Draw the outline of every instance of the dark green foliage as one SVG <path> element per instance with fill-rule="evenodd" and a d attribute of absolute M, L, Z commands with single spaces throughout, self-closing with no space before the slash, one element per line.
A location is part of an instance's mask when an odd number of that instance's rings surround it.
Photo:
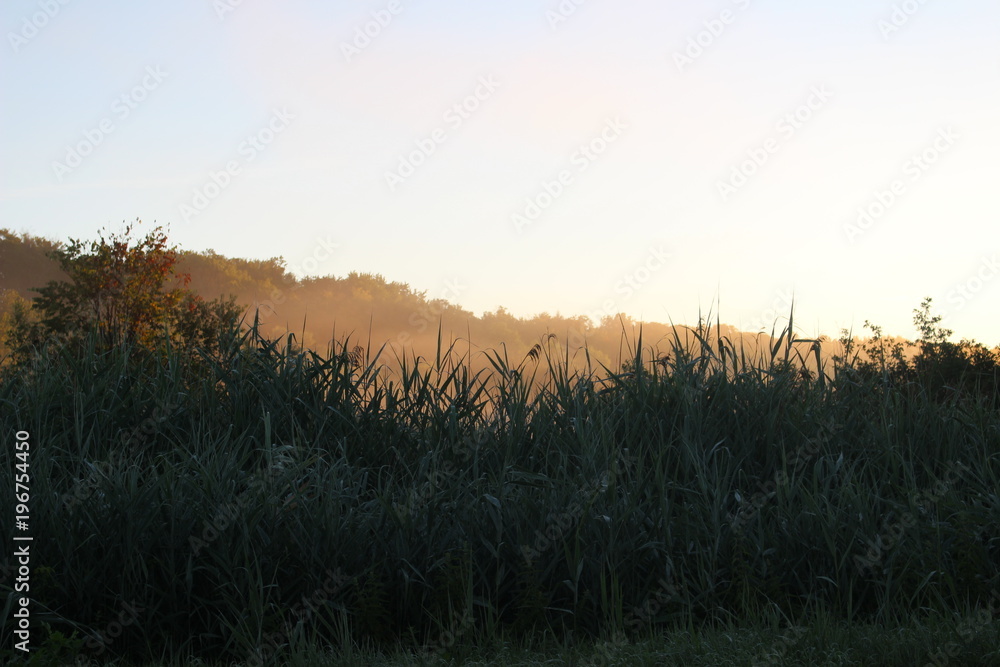
<path fill-rule="evenodd" d="M 100 353 L 116 346 L 127 346 L 138 356 L 161 352 L 165 346 L 173 346 L 190 358 L 196 348 L 203 354 L 218 354 L 221 337 L 235 327 L 241 310 L 233 298 L 208 301 L 184 288 L 190 277 L 175 270 L 179 251 L 168 246 L 165 232 L 158 226 L 140 240 L 131 239 L 132 225 L 127 225 L 122 232 L 89 243 L 73 239 L 65 246 L 57 246 L 46 253 L 58 264 L 62 277 L 34 290 L 38 293 L 29 309 L 22 301 L 14 301 L 5 330 L 0 331 L 13 362 L 20 364 L 43 349 L 64 350 L 70 354 L 80 354 L 91 344 Z"/>
<path fill-rule="evenodd" d="M 910 392 L 917 391 L 925 392 L 939 402 L 972 397 L 1000 407 L 1000 349 L 991 350 L 978 342 L 964 339 L 958 344 L 948 341 L 953 332 L 940 326 L 942 317 L 931 313 L 932 299 L 927 297 L 914 312 L 914 323 L 921 335 L 916 342 L 916 354 L 907 355 L 909 345 L 899 340 L 885 340 L 881 328 L 866 321 L 864 326 L 873 332 L 873 337 L 865 342 L 859 351 L 844 331 L 845 359 L 850 359 L 850 367 L 865 379 L 881 379 L 883 385 Z"/>
<path fill-rule="evenodd" d="M 501 351 L 490 352 L 491 373 L 475 373 L 457 348 L 443 346 L 433 360 L 407 358 L 392 363 L 346 339 L 325 355 L 302 349 L 292 336 L 269 341 L 256 330 L 230 330 L 195 369 L 178 349 L 143 357 L 136 341 L 104 350 L 95 338 L 84 338 L 78 355 L 44 348 L 0 380 L 0 430 L 31 432 L 32 511 L 37 559 L 55 570 L 31 592 L 54 632 L 92 639 L 130 604 L 142 610 L 102 654 L 146 657 L 167 654 L 246 660 L 260 647 L 287 650 L 304 636 L 319 643 L 414 641 L 414 650 L 447 657 L 484 637 L 640 635 L 658 628 L 710 627 L 771 614 L 797 622 L 812 616 L 883 621 L 984 607 L 1000 581 L 1000 544 L 993 536 L 1000 521 L 1000 416 L 980 385 L 958 385 L 945 400 L 923 387 L 912 362 L 889 353 L 868 367 L 844 358 L 830 369 L 800 372 L 816 345 L 785 332 L 757 351 L 717 338 L 718 328 L 699 327 L 661 350 L 628 340 L 633 357 L 627 368 L 570 369 L 560 339 L 548 339 L 517 365 Z M 14 530 L 10 513 L 0 519 L 1 538 L 9 542 Z M 11 497 L 14 482 L 0 477 L 0 494 Z M 0 464 L 11 470 L 12 449 L 3 449 Z M 0 581 L 4 598 L 13 588 L 9 575 Z M 0 640 L 10 646 L 9 625 Z"/>

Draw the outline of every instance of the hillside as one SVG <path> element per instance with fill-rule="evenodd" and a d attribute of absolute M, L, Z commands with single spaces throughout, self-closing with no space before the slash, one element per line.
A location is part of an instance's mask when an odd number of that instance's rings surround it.
<path fill-rule="evenodd" d="M 323 352 L 332 340 L 350 339 L 352 345 L 359 344 L 374 351 L 385 345 L 383 360 L 413 353 L 432 359 L 437 348 L 439 325 L 444 346 L 454 343 L 463 351 L 471 350 L 476 368 L 487 368 L 486 350 L 505 350 L 514 366 L 520 363 L 534 346 L 544 339 L 563 357 L 567 350 L 577 365 L 584 362 L 581 349 L 585 343 L 593 363 L 615 368 L 632 355 L 623 342 L 623 333 L 634 342 L 641 330 L 644 348 L 666 349 L 676 335 L 693 345 L 695 341 L 685 326 L 636 322 L 627 316 L 607 317 L 597 325 L 585 317 L 543 313 L 530 318 L 517 318 L 503 308 L 477 315 L 445 300 L 432 298 L 404 283 L 392 282 L 377 274 L 352 272 L 347 275 L 299 279 L 289 272 L 282 258 L 255 260 L 227 257 L 208 249 L 204 252 L 183 251 L 177 268 L 192 277 L 188 287 L 207 299 L 234 295 L 251 322 L 256 314 L 264 333 L 273 338 L 290 332 L 306 346 Z M 45 253 L 60 246 L 61 242 L 0 229 L 0 316 L 9 312 L 16 298 L 30 299 L 36 294 L 31 290 L 63 276 L 57 266 Z M 734 327 L 721 323 L 711 329 L 713 337 L 721 334 L 755 352 L 775 343 L 767 334 L 741 333 Z M 839 342 L 824 340 L 822 352 L 825 359 L 843 351 Z M 804 355 L 810 353 L 810 343 L 798 345 Z"/>

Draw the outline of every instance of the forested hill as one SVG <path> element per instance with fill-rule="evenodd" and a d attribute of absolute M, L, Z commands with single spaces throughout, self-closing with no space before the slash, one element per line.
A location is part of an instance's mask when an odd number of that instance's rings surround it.
<path fill-rule="evenodd" d="M 640 326 L 628 318 L 608 317 L 596 327 L 585 317 L 542 314 L 529 319 L 517 318 L 502 308 L 478 316 L 458 306 L 398 282 L 389 282 L 379 275 L 352 272 L 346 276 L 298 279 L 288 272 L 283 259 L 251 260 L 224 257 L 210 250 L 203 252 L 182 252 L 177 271 L 191 275 L 189 288 L 207 299 L 233 294 L 252 320 L 256 312 L 264 332 L 273 337 L 290 331 L 307 346 L 323 352 L 332 339 L 342 340 L 348 335 L 353 343 L 376 349 L 385 344 L 397 352 L 411 351 L 432 358 L 437 347 L 439 322 L 445 346 L 456 340 L 459 351 L 476 351 L 504 349 L 515 366 L 535 344 L 545 339 L 575 351 L 586 341 L 592 359 L 614 368 L 631 356 L 622 336 L 623 329 L 634 343 Z M 31 290 L 63 277 L 56 263 L 45 254 L 60 246 L 59 242 L 0 229 L 0 315 L 9 312 L 16 298 L 30 299 L 36 294 Z M 642 329 L 644 347 L 673 336 L 670 325 L 644 322 Z M 735 328 L 722 324 L 721 335 L 739 338 Z M 768 336 L 753 336 L 753 347 L 768 345 Z M 486 366 L 482 354 L 477 366 Z"/>

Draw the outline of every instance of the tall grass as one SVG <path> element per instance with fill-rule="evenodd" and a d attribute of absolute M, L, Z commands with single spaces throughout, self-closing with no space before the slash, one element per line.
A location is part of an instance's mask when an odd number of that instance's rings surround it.
<path fill-rule="evenodd" d="M 382 359 L 382 352 L 343 340 L 323 355 L 297 347 L 293 339 L 266 341 L 253 329 L 239 333 L 215 357 L 142 359 L 126 349 L 78 354 L 46 353 L 0 382 L 1 430 L 31 432 L 33 574 L 31 594 L 38 646 L 63 634 L 83 653 L 143 657 L 198 655 L 260 664 L 277 650 L 317 643 L 375 645 L 400 642 L 429 654 L 452 655 L 482 638 L 582 634 L 597 636 L 779 617 L 798 623 L 813 616 L 881 621 L 985 605 L 1000 588 L 999 418 L 995 405 L 978 396 L 941 398 L 854 372 L 850 362 L 819 359 L 818 342 L 795 340 L 791 324 L 757 349 L 719 337 L 705 324 L 657 345 L 625 339 L 630 358 L 619 368 L 591 367 L 550 336 L 515 363 L 500 349 L 486 353 L 491 371 L 472 372 L 471 353 L 440 341 L 435 358 Z M 13 448 L 3 448 L 0 497 L 13 498 Z M 0 521 L 7 545 L 14 532 L 10 511 Z M 10 569 L 0 579 L 5 599 L 14 594 Z M 109 633 L 129 605 L 131 622 Z M 4 626 L 3 647 L 11 646 L 10 626 Z"/>

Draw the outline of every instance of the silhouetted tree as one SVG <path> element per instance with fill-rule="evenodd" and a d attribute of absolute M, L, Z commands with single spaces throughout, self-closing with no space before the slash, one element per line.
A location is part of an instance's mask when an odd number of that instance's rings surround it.
<path fill-rule="evenodd" d="M 187 349 L 197 346 L 211 351 L 218 346 L 218 334 L 232 324 L 240 312 L 232 299 L 207 302 L 185 288 L 190 277 L 175 271 L 178 249 L 169 245 L 163 227 L 157 227 L 136 242 L 131 237 L 133 226 L 129 223 L 121 234 L 99 235 L 98 240 L 89 243 L 75 239 L 49 253 L 69 279 L 52 281 L 39 289 L 29 314 L 23 308 L 14 313 L 8 343 L 17 357 L 46 344 L 74 344 L 93 334 L 101 347 L 128 345 L 147 350 L 157 349 L 168 341 Z"/>
<path fill-rule="evenodd" d="M 914 312 L 914 323 L 921 335 L 918 341 L 920 350 L 913 363 L 916 374 L 935 395 L 942 398 L 955 395 L 960 392 L 989 397 L 995 400 L 1000 376 L 1000 358 L 996 350 L 990 350 L 974 340 L 964 339 L 958 344 L 948 341 L 952 334 L 952 330 L 941 327 L 942 316 L 931 314 L 932 299 L 928 296 Z"/>

